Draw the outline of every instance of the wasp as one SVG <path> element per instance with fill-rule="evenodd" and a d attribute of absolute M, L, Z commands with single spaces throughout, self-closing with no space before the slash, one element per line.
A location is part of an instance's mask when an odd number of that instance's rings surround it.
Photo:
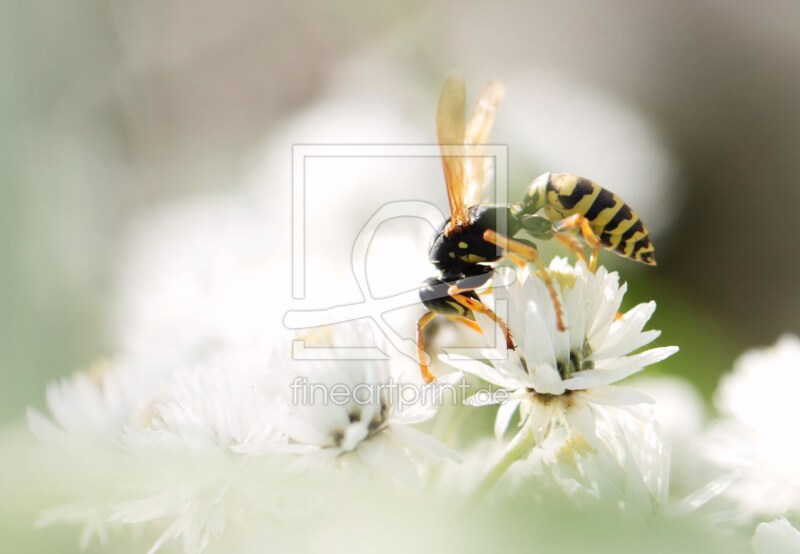
<path fill-rule="evenodd" d="M 429 250 L 430 260 L 440 273 L 424 281 L 420 291 L 421 301 L 428 310 L 417 322 L 416 331 L 419 363 L 423 378 L 429 383 L 433 381 L 424 347 L 424 328 L 437 315 L 445 315 L 480 331 L 475 321 L 475 313 L 485 314 L 500 326 L 509 350 L 516 347 L 506 323 L 481 301 L 476 291 L 488 284 L 498 261 L 508 258 L 520 265 L 535 263 L 553 301 L 559 330 L 565 330 L 562 307 L 551 277 L 540 257 L 534 242 L 518 235 L 523 233 L 535 240 L 559 240 L 594 271 L 600 247 L 612 251 L 624 257 L 650 265 L 656 265 L 653 246 L 647 229 L 637 214 L 620 197 L 588 179 L 570 174 L 544 173 L 530 184 L 522 201 L 507 205 L 481 204 L 480 195 L 487 176 L 486 157 L 476 155 L 478 146 L 487 140 L 504 93 L 502 84 L 492 82 L 478 98 L 468 120 L 466 116 L 466 92 L 463 78 L 453 74 L 445 82 L 441 91 L 436 114 L 436 127 L 446 185 L 450 216 L 436 232 Z M 583 244 L 569 231 L 578 231 L 592 251 L 590 262 L 586 260 Z M 505 222 L 503 234 L 497 229 L 501 221 Z M 452 147 L 462 150 L 454 154 Z"/>

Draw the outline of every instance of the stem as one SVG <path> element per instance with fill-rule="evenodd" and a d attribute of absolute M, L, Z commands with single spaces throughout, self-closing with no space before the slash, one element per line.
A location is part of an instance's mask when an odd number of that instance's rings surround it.
<path fill-rule="evenodd" d="M 474 505 L 483 500 L 513 463 L 518 460 L 535 446 L 535 437 L 533 431 L 526 424 L 512 440 L 501 458 L 489 471 L 481 481 L 470 499 L 470 504 Z"/>

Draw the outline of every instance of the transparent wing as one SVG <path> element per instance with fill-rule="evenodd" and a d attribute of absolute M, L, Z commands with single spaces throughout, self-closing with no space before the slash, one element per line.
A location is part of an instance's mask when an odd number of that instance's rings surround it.
<path fill-rule="evenodd" d="M 448 156 L 447 146 L 463 146 L 465 135 L 465 85 L 462 77 L 458 75 L 451 75 L 446 80 L 441 91 L 437 111 L 436 122 L 438 139 L 440 146 L 450 209 L 451 220 L 448 229 L 454 229 L 466 222 L 466 206 L 464 202 L 464 196 L 466 188 L 466 177 L 463 153 L 455 152 L 463 155 L 453 156 Z"/>
<path fill-rule="evenodd" d="M 479 146 L 486 143 L 492 128 L 497 110 L 505 94 L 505 90 L 501 83 L 494 81 L 487 86 L 477 100 L 465 130 L 465 142 L 468 146 L 470 155 L 465 161 L 466 183 L 466 189 L 463 195 L 465 207 L 469 207 L 478 204 L 482 199 L 482 193 L 487 182 L 491 180 L 493 169 L 494 159 L 487 156 L 482 156 Z"/>

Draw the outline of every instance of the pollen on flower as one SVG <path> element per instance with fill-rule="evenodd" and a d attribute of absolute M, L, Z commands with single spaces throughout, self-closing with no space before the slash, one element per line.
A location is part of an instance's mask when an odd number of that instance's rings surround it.
<path fill-rule="evenodd" d="M 557 270 L 551 271 L 551 275 L 558 284 L 562 290 L 569 289 L 574 287 L 577 279 L 577 275 L 573 267 L 567 266 L 568 267 L 561 268 Z"/>
<path fill-rule="evenodd" d="M 577 468 L 576 456 L 586 457 L 596 452 L 596 449 L 591 446 L 583 436 L 577 435 L 572 435 L 567 439 L 562 447 L 557 451 L 556 458 L 557 462 L 562 464 L 571 466 Z"/>

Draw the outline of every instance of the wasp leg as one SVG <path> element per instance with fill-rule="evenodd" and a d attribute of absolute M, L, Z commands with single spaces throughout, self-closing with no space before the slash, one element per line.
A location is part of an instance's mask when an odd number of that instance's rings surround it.
<path fill-rule="evenodd" d="M 483 296 L 491 294 L 494 292 L 493 286 L 489 286 L 489 287 L 476 293 L 480 296 Z"/>
<path fill-rule="evenodd" d="M 468 289 L 461 289 L 456 285 L 452 285 L 448 290 L 448 295 L 466 308 L 472 311 L 486 315 L 498 325 L 503 333 L 506 341 L 506 347 L 511 350 L 517 349 L 511 333 L 505 321 L 486 305 L 479 301 L 462 294 L 462 292 L 468 292 Z"/>
<path fill-rule="evenodd" d="M 575 254 L 585 265 L 590 266 L 586 259 L 583 249 L 577 239 L 572 236 L 562 233 L 555 233 L 553 236 Z"/>
<path fill-rule="evenodd" d="M 435 312 L 429 311 L 419 318 L 416 325 L 417 339 L 417 348 L 418 360 L 422 377 L 425 383 L 429 384 L 436 379 L 429 369 L 427 355 L 424 348 L 424 327 L 437 315 Z"/>
<path fill-rule="evenodd" d="M 589 267 L 591 272 L 596 272 L 597 266 L 598 264 L 600 247 L 596 245 L 593 249 L 592 254 L 590 258 L 590 262 Z"/>
<path fill-rule="evenodd" d="M 513 253 L 527 260 L 535 263 L 539 269 L 546 287 L 551 297 L 555 311 L 557 326 L 559 331 L 565 331 L 566 329 L 563 320 L 563 309 L 550 274 L 541 259 L 537 250 L 534 248 L 521 242 L 506 237 L 488 228 L 484 233 L 483 239 L 497 246 L 507 252 Z"/>
<path fill-rule="evenodd" d="M 553 224 L 553 229 L 558 233 L 562 231 L 575 228 L 579 228 L 588 245 L 594 249 L 591 257 L 590 269 L 594 272 L 597 266 L 601 243 L 600 239 L 591 228 L 589 220 L 583 214 L 574 214 Z"/>
<path fill-rule="evenodd" d="M 466 317 L 462 316 L 450 316 L 450 319 L 460 323 L 477 332 L 482 334 L 483 332 L 480 326 L 474 321 Z"/>
<path fill-rule="evenodd" d="M 525 266 L 527 263 L 524 259 L 514 254 L 509 252 L 508 254 L 507 252 L 507 257 L 511 259 L 515 264 L 521 268 Z"/>

